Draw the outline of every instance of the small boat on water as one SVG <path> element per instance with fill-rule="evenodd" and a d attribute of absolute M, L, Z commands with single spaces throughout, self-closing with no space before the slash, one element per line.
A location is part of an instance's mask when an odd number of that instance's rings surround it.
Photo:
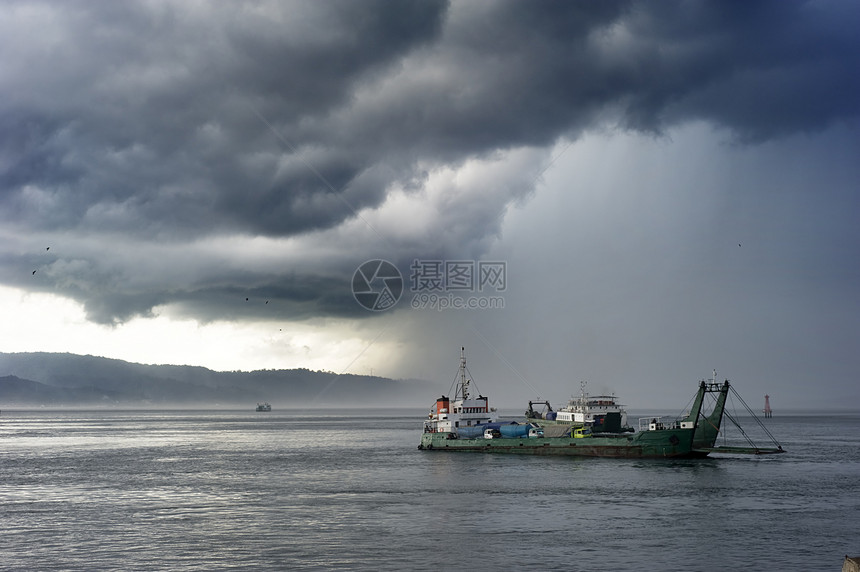
<path fill-rule="evenodd" d="M 256 407 L 256 411 L 259 412 L 270 412 L 271 410 L 271 405 L 267 402 L 263 402 L 265 403 L 258 403 Z"/>
<path fill-rule="evenodd" d="M 564 415 L 560 421 L 545 401 L 548 410 L 537 415 L 531 403 L 524 422 L 499 422 L 495 410 L 489 406 L 489 399 L 483 395 L 473 398 L 470 393 L 471 380 L 467 378 L 465 350 L 461 347 L 460 368 L 453 388 L 453 397 L 439 397 L 425 420 L 419 449 L 429 451 L 473 452 L 627 458 L 700 458 L 716 452 L 761 454 L 784 452 L 772 437 L 777 448 L 745 447 L 715 447 L 724 413 L 726 399 L 731 388 L 728 379 L 721 384 L 714 379 L 700 382 L 688 414 L 679 418 L 653 417 L 639 419 L 639 430 L 631 430 L 621 421 L 623 408 L 613 399 L 603 396 L 594 404 L 585 396 L 568 406 L 569 419 Z M 602 407 L 619 417 L 608 426 L 604 417 L 596 426 L 595 421 L 601 416 L 591 407 Z M 708 395 L 714 398 L 712 407 L 706 412 L 703 406 Z"/>

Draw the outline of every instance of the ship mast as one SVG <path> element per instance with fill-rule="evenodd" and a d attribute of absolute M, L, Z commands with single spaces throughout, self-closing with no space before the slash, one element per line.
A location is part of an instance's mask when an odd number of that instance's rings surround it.
<path fill-rule="evenodd" d="M 469 381 L 466 377 L 466 367 L 465 348 L 461 346 L 461 353 L 459 371 L 459 376 L 460 380 L 455 395 L 455 399 L 461 399 L 464 401 L 468 399 L 469 395 L 468 389 Z"/>

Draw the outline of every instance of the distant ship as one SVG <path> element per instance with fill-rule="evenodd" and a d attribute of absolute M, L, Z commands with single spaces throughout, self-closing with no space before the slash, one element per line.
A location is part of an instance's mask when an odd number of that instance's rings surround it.
<path fill-rule="evenodd" d="M 269 403 L 265 402 L 266 403 L 258 403 L 256 407 L 256 411 L 259 412 L 270 412 L 271 410 L 271 406 Z"/>
<path fill-rule="evenodd" d="M 527 415 L 524 423 L 514 421 L 500 422 L 485 396 L 472 397 L 469 390 L 470 381 L 466 376 L 465 349 L 461 348 L 460 366 L 452 397 L 443 396 L 437 399 L 426 420 L 419 448 L 426 451 L 474 452 L 626 458 L 702 458 L 713 452 L 760 454 L 784 452 L 782 448 L 740 447 L 715 447 L 730 386 L 728 380 L 720 384 L 714 379 L 700 382 L 689 415 L 676 419 L 653 417 L 639 419 L 639 430 L 631 432 L 623 423 L 613 432 L 603 420 L 595 432 L 594 415 L 590 422 L 585 412 L 581 421 L 576 419 L 577 407 L 591 406 L 587 400 L 570 405 L 571 419 L 559 422 L 557 414 L 550 419 Z M 708 414 L 703 411 L 703 403 L 707 394 L 715 394 L 714 406 Z M 621 408 L 614 402 L 604 404 L 617 410 L 610 413 L 620 414 Z"/>

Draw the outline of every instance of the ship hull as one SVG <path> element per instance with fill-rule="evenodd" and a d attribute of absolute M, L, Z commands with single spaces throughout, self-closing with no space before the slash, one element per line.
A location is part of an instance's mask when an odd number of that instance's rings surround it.
<path fill-rule="evenodd" d="M 677 429 L 652 432 L 643 432 L 633 436 L 629 435 L 577 438 L 565 437 L 478 439 L 466 439 L 450 438 L 444 433 L 423 433 L 420 448 L 429 451 L 474 452 L 514 454 L 551 455 L 582 457 L 627 458 L 688 458 L 701 456 L 701 452 L 694 452 L 692 446 L 694 433 L 692 429 Z"/>

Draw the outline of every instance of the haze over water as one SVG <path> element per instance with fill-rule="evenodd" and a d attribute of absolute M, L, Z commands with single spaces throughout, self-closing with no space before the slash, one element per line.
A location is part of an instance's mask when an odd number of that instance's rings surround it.
<path fill-rule="evenodd" d="M 763 457 L 735 456 L 692 461 L 637 461 L 419 452 L 422 410 L 398 410 L 392 420 L 379 411 L 369 413 L 338 411 L 192 411 L 188 412 L 46 411 L 3 411 L 0 420 L 0 517 L 3 526 L 0 565 L 9 570 L 207 570 L 233 568 L 277 570 L 363 570 L 514 569 L 677 569 L 838 570 L 844 555 L 860 553 L 860 415 L 778 416 L 765 422 L 788 453 Z M 749 420 L 743 427 L 757 435 Z"/>

